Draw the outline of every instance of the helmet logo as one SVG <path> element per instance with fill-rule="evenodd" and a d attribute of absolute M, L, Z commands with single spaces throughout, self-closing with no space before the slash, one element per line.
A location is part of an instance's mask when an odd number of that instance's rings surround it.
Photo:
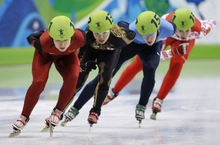
<path fill-rule="evenodd" d="M 100 22 L 99 22 L 94 23 L 96 24 L 96 27 L 99 31 L 102 27 Z"/>
<path fill-rule="evenodd" d="M 143 25 L 139 26 L 141 27 L 141 32 L 142 30 L 144 34 L 146 30 L 145 31 L 145 26 Z M 135 24 L 139 23 L 138 22 L 138 19 L 137 18 Z"/>
<path fill-rule="evenodd" d="M 145 26 L 143 24 L 141 27 L 142 31 L 145 31 Z"/>
<path fill-rule="evenodd" d="M 96 24 L 98 28 L 102 27 L 100 26 L 100 22 L 97 22 Z"/>
<path fill-rule="evenodd" d="M 180 24 L 181 22 L 181 27 L 184 28 L 185 26 L 185 21 L 181 21 Z"/>
<path fill-rule="evenodd" d="M 183 27 L 185 26 L 185 21 L 181 21 L 182 28 Z"/>
<path fill-rule="evenodd" d="M 63 29 L 62 29 L 57 30 L 59 31 L 60 35 L 59 35 L 62 39 L 64 36 L 63 30 L 64 31 Z"/>

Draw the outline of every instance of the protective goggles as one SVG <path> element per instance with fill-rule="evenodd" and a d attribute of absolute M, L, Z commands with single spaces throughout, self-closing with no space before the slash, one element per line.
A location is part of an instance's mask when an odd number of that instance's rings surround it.
<path fill-rule="evenodd" d="M 155 36 L 156 34 L 156 32 L 153 32 L 155 33 L 144 35 L 142 36 L 145 38 L 151 38 Z"/>
<path fill-rule="evenodd" d="M 98 32 L 94 32 L 95 35 L 99 36 L 107 34 L 110 30 L 107 30 L 107 31 L 99 33 Z"/>

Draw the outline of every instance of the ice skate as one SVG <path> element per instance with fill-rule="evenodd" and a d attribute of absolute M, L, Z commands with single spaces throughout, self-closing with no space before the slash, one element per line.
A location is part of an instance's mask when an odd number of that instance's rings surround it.
<path fill-rule="evenodd" d="M 54 126 L 51 122 L 47 122 L 46 121 L 45 126 L 41 131 L 41 132 L 45 132 L 49 131 L 50 133 L 50 137 L 54 136 L 53 135 L 55 124 Z"/>
<path fill-rule="evenodd" d="M 43 128 L 41 132 L 44 132 L 49 130 L 50 132 L 50 137 L 52 137 L 54 132 L 54 127 L 58 125 L 60 120 L 61 120 L 63 112 L 57 109 L 56 109 L 51 113 L 50 117 L 49 117 L 45 119 L 46 123 L 45 127 Z"/>
<path fill-rule="evenodd" d="M 88 122 L 90 126 L 89 132 L 90 130 L 91 132 L 91 129 L 93 125 L 93 124 L 97 124 L 98 119 L 99 117 L 97 113 L 93 112 L 92 111 L 88 117 Z"/>
<path fill-rule="evenodd" d="M 13 127 L 13 132 L 9 134 L 9 137 L 15 137 L 20 135 L 21 131 L 22 130 L 19 130 Z"/>
<path fill-rule="evenodd" d="M 46 120 L 45 126 L 41 131 L 41 132 L 45 132 L 49 130 L 50 128 L 49 129 L 49 124 Z"/>
<path fill-rule="evenodd" d="M 155 120 L 156 120 L 157 114 L 157 112 L 156 111 L 152 111 L 152 114 L 150 115 L 150 119 Z"/>
<path fill-rule="evenodd" d="M 141 128 L 141 126 L 142 120 L 139 120 L 139 128 Z"/>
<path fill-rule="evenodd" d="M 50 137 L 52 137 L 54 132 L 54 128 L 55 126 L 51 123 L 49 123 L 50 135 Z"/>
<path fill-rule="evenodd" d="M 20 117 L 16 122 L 12 124 L 13 130 L 13 132 L 9 134 L 9 137 L 13 137 L 18 136 L 21 132 L 21 131 L 25 126 L 28 122 L 29 120 L 30 119 L 22 115 L 20 115 Z"/>
<path fill-rule="evenodd" d="M 49 117 L 45 119 L 46 123 L 45 122 L 45 126 L 41 131 L 41 132 L 45 132 L 49 131 L 50 133 L 50 137 L 52 137 L 54 132 L 54 129 L 55 125 L 54 125 L 49 121 L 50 117 Z"/>
<path fill-rule="evenodd" d="M 118 93 L 115 92 L 113 88 L 111 89 L 110 90 L 107 95 L 103 103 L 103 105 L 105 105 L 109 103 L 111 101 L 118 96 Z"/>
<path fill-rule="evenodd" d="M 159 112 L 161 112 L 161 108 L 162 106 L 163 100 L 162 100 L 158 98 L 154 98 L 152 105 L 152 115 L 151 113 L 150 119 L 155 120 L 156 120 L 157 114 Z"/>
<path fill-rule="evenodd" d="M 72 106 L 68 111 L 68 112 L 64 114 L 64 121 L 61 122 L 61 126 L 63 126 L 63 127 L 69 122 L 73 120 L 79 113 L 79 112 L 76 108 Z"/>
<path fill-rule="evenodd" d="M 139 120 L 139 129 L 141 126 L 142 121 L 145 117 L 145 113 L 146 107 L 138 104 L 137 106 L 136 104 L 135 116 L 137 120 L 138 122 Z"/>
<path fill-rule="evenodd" d="M 50 137 L 54 136 L 53 135 L 54 127 L 56 126 L 54 126 L 49 122 L 47 123 L 45 123 L 45 127 L 41 130 L 41 132 L 45 132 L 50 131 Z"/>

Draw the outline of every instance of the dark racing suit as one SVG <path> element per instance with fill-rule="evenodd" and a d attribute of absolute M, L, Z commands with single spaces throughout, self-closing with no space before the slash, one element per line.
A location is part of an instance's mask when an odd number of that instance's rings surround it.
<path fill-rule="evenodd" d="M 83 56 L 81 60 L 81 64 L 85 64 L 89 61 L 96 61 L 99 70 L 98 71 L 98 83 L 94 86 L 96 87 L 95 92 L 94 103 L 92 108 L 89 113 L 94 112 L 100 115 L 101 111 L 101 107 L 106 96 L 108 92 L 110 84 L 112 79 L 113 73 L 118 62 L 119 56 L 120 56 L 121 48 L 131 43 L 135 37 L 136 33 L 132 31 L 127 29 L 121 28 L 116 25 L 112 25 L 114 26 L 110 29 L 110 35 L 106 43 L 105 44 L 101 44 L 97 43 L 97 42 L 93 35 L 93 34 L 94 33 L 87 29 L 86 32 L 86 39 L 87 37 L 86 45 L 80 50 L 85 50 Z M 81 72 L 80 72 L 77 85 L 75 94 L 82 88 L 88 77 L 90 70 L 84 69 L 81 68 Z"/>

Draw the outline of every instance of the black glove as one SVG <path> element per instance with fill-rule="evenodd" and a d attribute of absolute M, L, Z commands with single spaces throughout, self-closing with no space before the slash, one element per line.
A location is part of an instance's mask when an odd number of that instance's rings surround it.
<path fill-rule="evenodd" d="M 41 30 L 41 31 L 34 33 L 30 34 L 27 38 L 28 43 L 31 44 L 33 40 L 39 39 L 42 34 L 43 32 L 44 34 L 44 30 Z"/>
<path fill-rule="evenodd" d="M 36 39 L 34 43 L 34 46 L 35 48 L 38 52 L 42 52 L 42 47 L 40 43 L 39 39 Z"/>
<path fill-rule="evenodd" d="M 128 40 L 133 40 L 135 38 L 136 34 L 134 31 L 128 29 L 124 29 L 124 30 L 126 33 L 126 38 L 130 39 Z"/>
<path fill-rule="evenodd" d="M 40 43 L 40 40 L 39 39 L 42 34 L 44 31 L 43 29 L 42 31 L 38 31 L 40 32 L 30 34 L 27 38 L 27 40 L 29 43 L 30 45 L 34 40 L 34 44 L 31 44 L 34 46 L 37 51 L 42 52 L 42 47 Z"/>
<path fill-rule="evenodd" d="M 116 24 L 120 27 L 122 27 L 126 29 L 129 29 L 129 23 L 125 21 L 120 21 Z"/>
<path fill-rule="evenodd" d="M 95 70 L 97 68 L 96 64 L 97 66 L 97 62 L 93 60 L 89 60 L 85 63 L 81 63 L 80 66 L 83 71 L 88 71 Z"/>

